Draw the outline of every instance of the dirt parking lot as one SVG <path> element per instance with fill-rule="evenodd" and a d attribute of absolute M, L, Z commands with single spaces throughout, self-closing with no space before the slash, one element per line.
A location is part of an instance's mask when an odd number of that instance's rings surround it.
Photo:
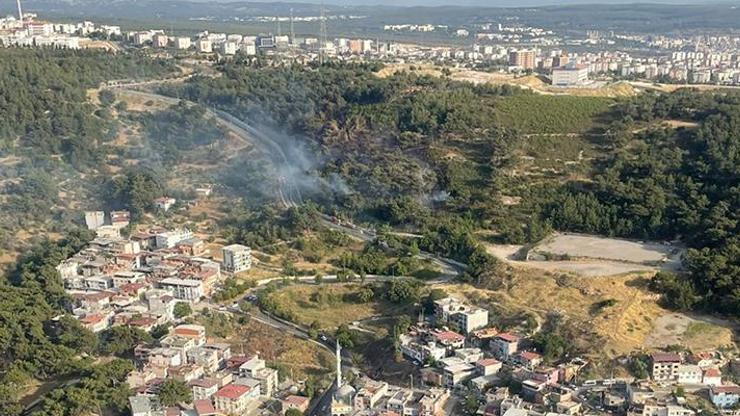
<path fill-rule="evenodd" d="M 656 265 L 661 264 L 662 268 L 674 269 L 680 266 L 681 249 L 674 246 L 653 242 L 648 242 L 572 234 L 556 234 L 544 240 L 531 251 L 537 253 L 547 253 L 560 256 L 568 256 L 572 258 L 587 258 L 609 260 L 650 265 Z"/>

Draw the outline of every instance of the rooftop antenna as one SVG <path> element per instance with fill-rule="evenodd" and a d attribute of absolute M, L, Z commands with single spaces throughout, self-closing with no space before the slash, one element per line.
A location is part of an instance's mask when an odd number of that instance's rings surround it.
<path fill-rule="evenodd" d="M 22 28 L 23 25 L 23 15 L 21 3 L 21 0 L 16 0 L 18 13 L 18 17 Z"/>
<path fill-rule="evenodd" d="M 326 20 L 325 9 L 323 1 L 321 6 L 320 21 L 320 38 L 319 61 L 322 66 L 325 62 L 326 58 L 325 56 L 326 52 L 327 36 L 327 29 Z"/>

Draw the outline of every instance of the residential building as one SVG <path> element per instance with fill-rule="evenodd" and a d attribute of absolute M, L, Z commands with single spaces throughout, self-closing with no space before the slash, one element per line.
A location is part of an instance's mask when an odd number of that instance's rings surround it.
<path fill-rule="evenodd" d="M 740 400 L 740 386 L 732 384 L 733 385 L 723 385 L 710 387 L 709 392 L 710 399 L 714 405 L 721 409 L 729 408 L 737 405 Z"/>
<path fill-rule="evenodd" d="M 497 358 L 506 361 L 513 357 L 518 351 L 519 337 L 508 333 L 500 333 L 492 340 L 491 345 L 492 351 Z"/>
<path fill-rule="evenodd" d="M 562 67 L 552 69 L 552 85 L 558 87 L 571 87 L 585 84 L 588 80 L 589 71 L 587 66 L 573 64 Z"/>
<path fill-rule="evenodd" d="M 152 40 L 153 46 L 153 47 L 158 48 L 166 48 L 168 45 L 169 41 L 169 37 L 163 34 L 155 34 Z"/>
<path fill-rule="evenodd" d="M 528 351 L 523 351 L 517 355 L 517 361 L 521 364 L 530 369 L 532 369 L 540 365 L 544 361 L 541 355 L 534 352 Z"/>
<path fill-rule="evenodd" d="M 224 269 L 229 272 L 236 273 L 250 269 L 252 261 L 251 256 L 251 248 L 237 244 L 222 247 L 223 263 Z"/>
<path fill-rule="evenodd" d="M 677 371 L 677 382 L 681 384 L 702 384 L 703 373 L 702 369 L 697 365 L 680 365 Z"/>
<path fill-rule="evenodd" d="M 678 370 L 681 363 L 681 358 L 678 354 L 658 352 L 651 355 L 651 374 L 654 381 L 662 381 L 675 380 L 678 375 Z"/>
<path fill-rule="evenodd" d="M 310 402 L 310 400 L 308 397 L 295 395 L 290 395 L 281 400 L 283 412 L 287 412 L 288 409 L 295 409 L 303 413 L 307 410 Z"/>
<path fill-rule="evenodd" d="M 86 211 L 85 214 L 85 221 L 86 225 L 89 230 L 95 230 L 101 226 L 105 225 L 105 215 L 103 211 Z"/>
<path fill-rule="evenodd" d="M 483 328 L 488 325 L 488 311 L 481 308 L 472 307 L 452 297 L 441 299 L 435 301 L 435 318 L 436 322 L 452 326 L 464 334 Z"/>
<path fill-rule="evenodd" d="M 219 387 L 218 380 L 210 378 L 201 378 L 190 382 L 190 386 L 193 390 L 193 400 L 210 400 L 213 395 L 217 393 Z"/>
<path fill-rule="evenodd" d="M 220 52 L 224 55 L 231 56 L 235 55 L 237 51 L 237 43 L 233 42 L 225 42 L 221 44 Z"/>
<path fill-rule="evenodd" d="M 163 416 L 163 409 L 159 402 L 157 397 L 153 395 L 138 395 L 129 397 L 129 404 L 132 416 Z"/>
<path fill-rule="evenodd" d="M 213 47 L 212 42 L 208 39 L 202 38 L 204 39 L 198 39 L 195 44 L 196 46 L 196 50 L 200 53 L 212 53 L 213 51 Z"/>
<path fill-rule="evenodd" d="M 643 405 L 642 416 L 693 416 L 696 414 L 693 410 L 686 408 L 682 406 L 671 404 L 661 404 L 654 402 L 648 402 Z"/>
<path fill-rule="evenodd" d="M 486 376 L 498 373 L 501 369 L 503 365 L 500 361 L 492 358 L 485 358 L 477 361 L 475 364 L 479 374 Z"/>
<path fill-rule="evenodd" d="M 176 230 L 163 232 L 156 235 L 156 247 L 160 249 L 172 248 L 182 241 L 193 238 L 193 232 L 187 229 L 178 229 Z"/>
<path fill-rule="evenodd" d="M 229 384 L 217 391 L 214 395 L 215 408 L 228 414 L 233 415 L 238 415 L 244 413 L 252 399 L 250 392 L 251 388 L 247 386 L 234 384 Z"/>
<path fill-rule="evenodd" d="M 712 386 L 718 386 L 722 384 L 722 375 L 719 369 L 715 368 L 708 368 L 703 371 L 702 384 Z"/>
<path fill-rule="evenodd" d="M 177 299 L 189 302 L 193 302 L 199 300 L 204 294 L 202 284 L 202 282 L 197 280 L 188 280 L 176 278 L 169 278 L 159 281 L 159 287 L 168 291 Z"/>
<path fill-rule="evenodd" d="M 167 211 L 176 203 L 176 199 L 174 198 L 164 196 L 164 197 L 157 198 L 154 200 L 154 204 L 156 208 L 166 212 Z"/>
<path fill-rule="evenodd" d="M 375 408 L 379 402 L 388 392 L 388 383 L 380 381 L 368 380 L 357 392 L 354 398 L 354 406 L 355 410 L 369 410 Z"/>
<path fill-rule="evenodd" d="M 173 335 L 184 338 L 193 339 L 195 346 L 201 346 L 205 344 L 206 340 L 206 332 L 205 327 L 201 325 L 191 324 L 181 324 L 173 329 Z"/>
<path fill-rule="evenodd" d="M 188 37 L 177 37 L 179 38 L 175 38 L 175 45 L 176 49 L 183 50 L 189 49 L 190 48 L 192 43 L 190 38 Z"/>
<path fill-rule="evenodd" d="M 536 52 L 533 50 L 527 50 L 519 50 L 511 51 L 509 55 L 509 65 L 524 70 L 532 70 L 535 68 Z"/>
<path fill-rule="evenodd" d="M 278 384 L 278 374 L 277 370 L 271 368 L 267 368 L 264 360 L 260 359 L 258 355 L 255 355 L 245 362 L 239 367 L 239 374 L 244 377 L 250 377 L 259 381 L 261 394 L 268 397 L 272 396 Z"/>

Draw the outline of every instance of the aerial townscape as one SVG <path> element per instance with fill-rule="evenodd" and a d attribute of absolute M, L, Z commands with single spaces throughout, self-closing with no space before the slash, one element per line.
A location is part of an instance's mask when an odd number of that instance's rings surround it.
<path fill-rule="evenodd" d="M 693 1 L 627 4 L 617 1 L 486 0 L 274 2 L 163 0 L 20 0 L 0 4 L 0 161 L 0 416 L 446 416 L 740 416 L 740 3 Z"/>

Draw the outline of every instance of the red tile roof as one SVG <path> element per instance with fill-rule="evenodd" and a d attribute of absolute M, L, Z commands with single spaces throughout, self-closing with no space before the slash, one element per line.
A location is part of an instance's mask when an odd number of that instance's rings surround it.
<path fill-rule="evenodd" d="M 509 333 L 501 333 L 495 337 L 503 340 L 507 342 L 517 342 L 519 341 L 519 337 Z"/>
<path fill-rule="evenodd" d="M 715 386 L 711 387 L 712 392 L 715 394 L 740 394 L 740 386 L 736 385 L 724 385 L 720 386 Z"/>
<path fill-rule="evenodd" d="M 488 358 L 484 359 L 480 359 L 475 363 L 480 366 L 485 367 L 493 365 L 500 364 L 501 363 L 497 360 L 492 358 Z"/>
<path fill-rule="evenodd" d="M 656 352 L 651 355 L 652 361 L 655 362 L 681 362 L 681 358 L 678 354 L 672 353 Z"/>
<path fill-rule="evenodd" d="M 442 331 L 444 332 L 439 332 L 434 334 L 434 335 L 438 341 L 462 341 L 466 338 L 464 336 L 455 332 L 449 331 Z"/>
<path fill-rule="evenodd" d="M 251 390 L 251 388 L 243 385 L 229 384 L 220 389 L 216 394 L 216 396 L 232 400 L 236 400 Z"/>
<path fill-rule="evenodd" d="M 204 400 L 197 400 L 193 402 L 195 412 L 199 416 L 204 416 L 216 414 L 216 411 L 211 401 L 206 399 Z"/>
<path fill-rule="evenodd" d="M 709 368 L 704 371 L 704 377 L 721 377 L 721 373 L 718 369 L 714 368 Z"/>
<path fill-rule="evenodd" d="M 91 315 L 87 315 L 79 320 L 82 324 L 95 324 L 100 322 L 105 318 L 103 315 L 99 314 L 89 314 Z"/>
<path fill-rule="evenodd" d="M 307 397 L 294 395 L 290 395 L 290 396 L 285 397 L 284 402 L 291 404 L 295 406 L 301 406 L 310 400 Z"/>
<path fill-rule="evenodd" d="M 541 355 L 534 352 L 528 351 L 524 351 L 519 354 L 521 358 L 528 361 L 532 361 L 537 359 L 541 359 Z"/>

